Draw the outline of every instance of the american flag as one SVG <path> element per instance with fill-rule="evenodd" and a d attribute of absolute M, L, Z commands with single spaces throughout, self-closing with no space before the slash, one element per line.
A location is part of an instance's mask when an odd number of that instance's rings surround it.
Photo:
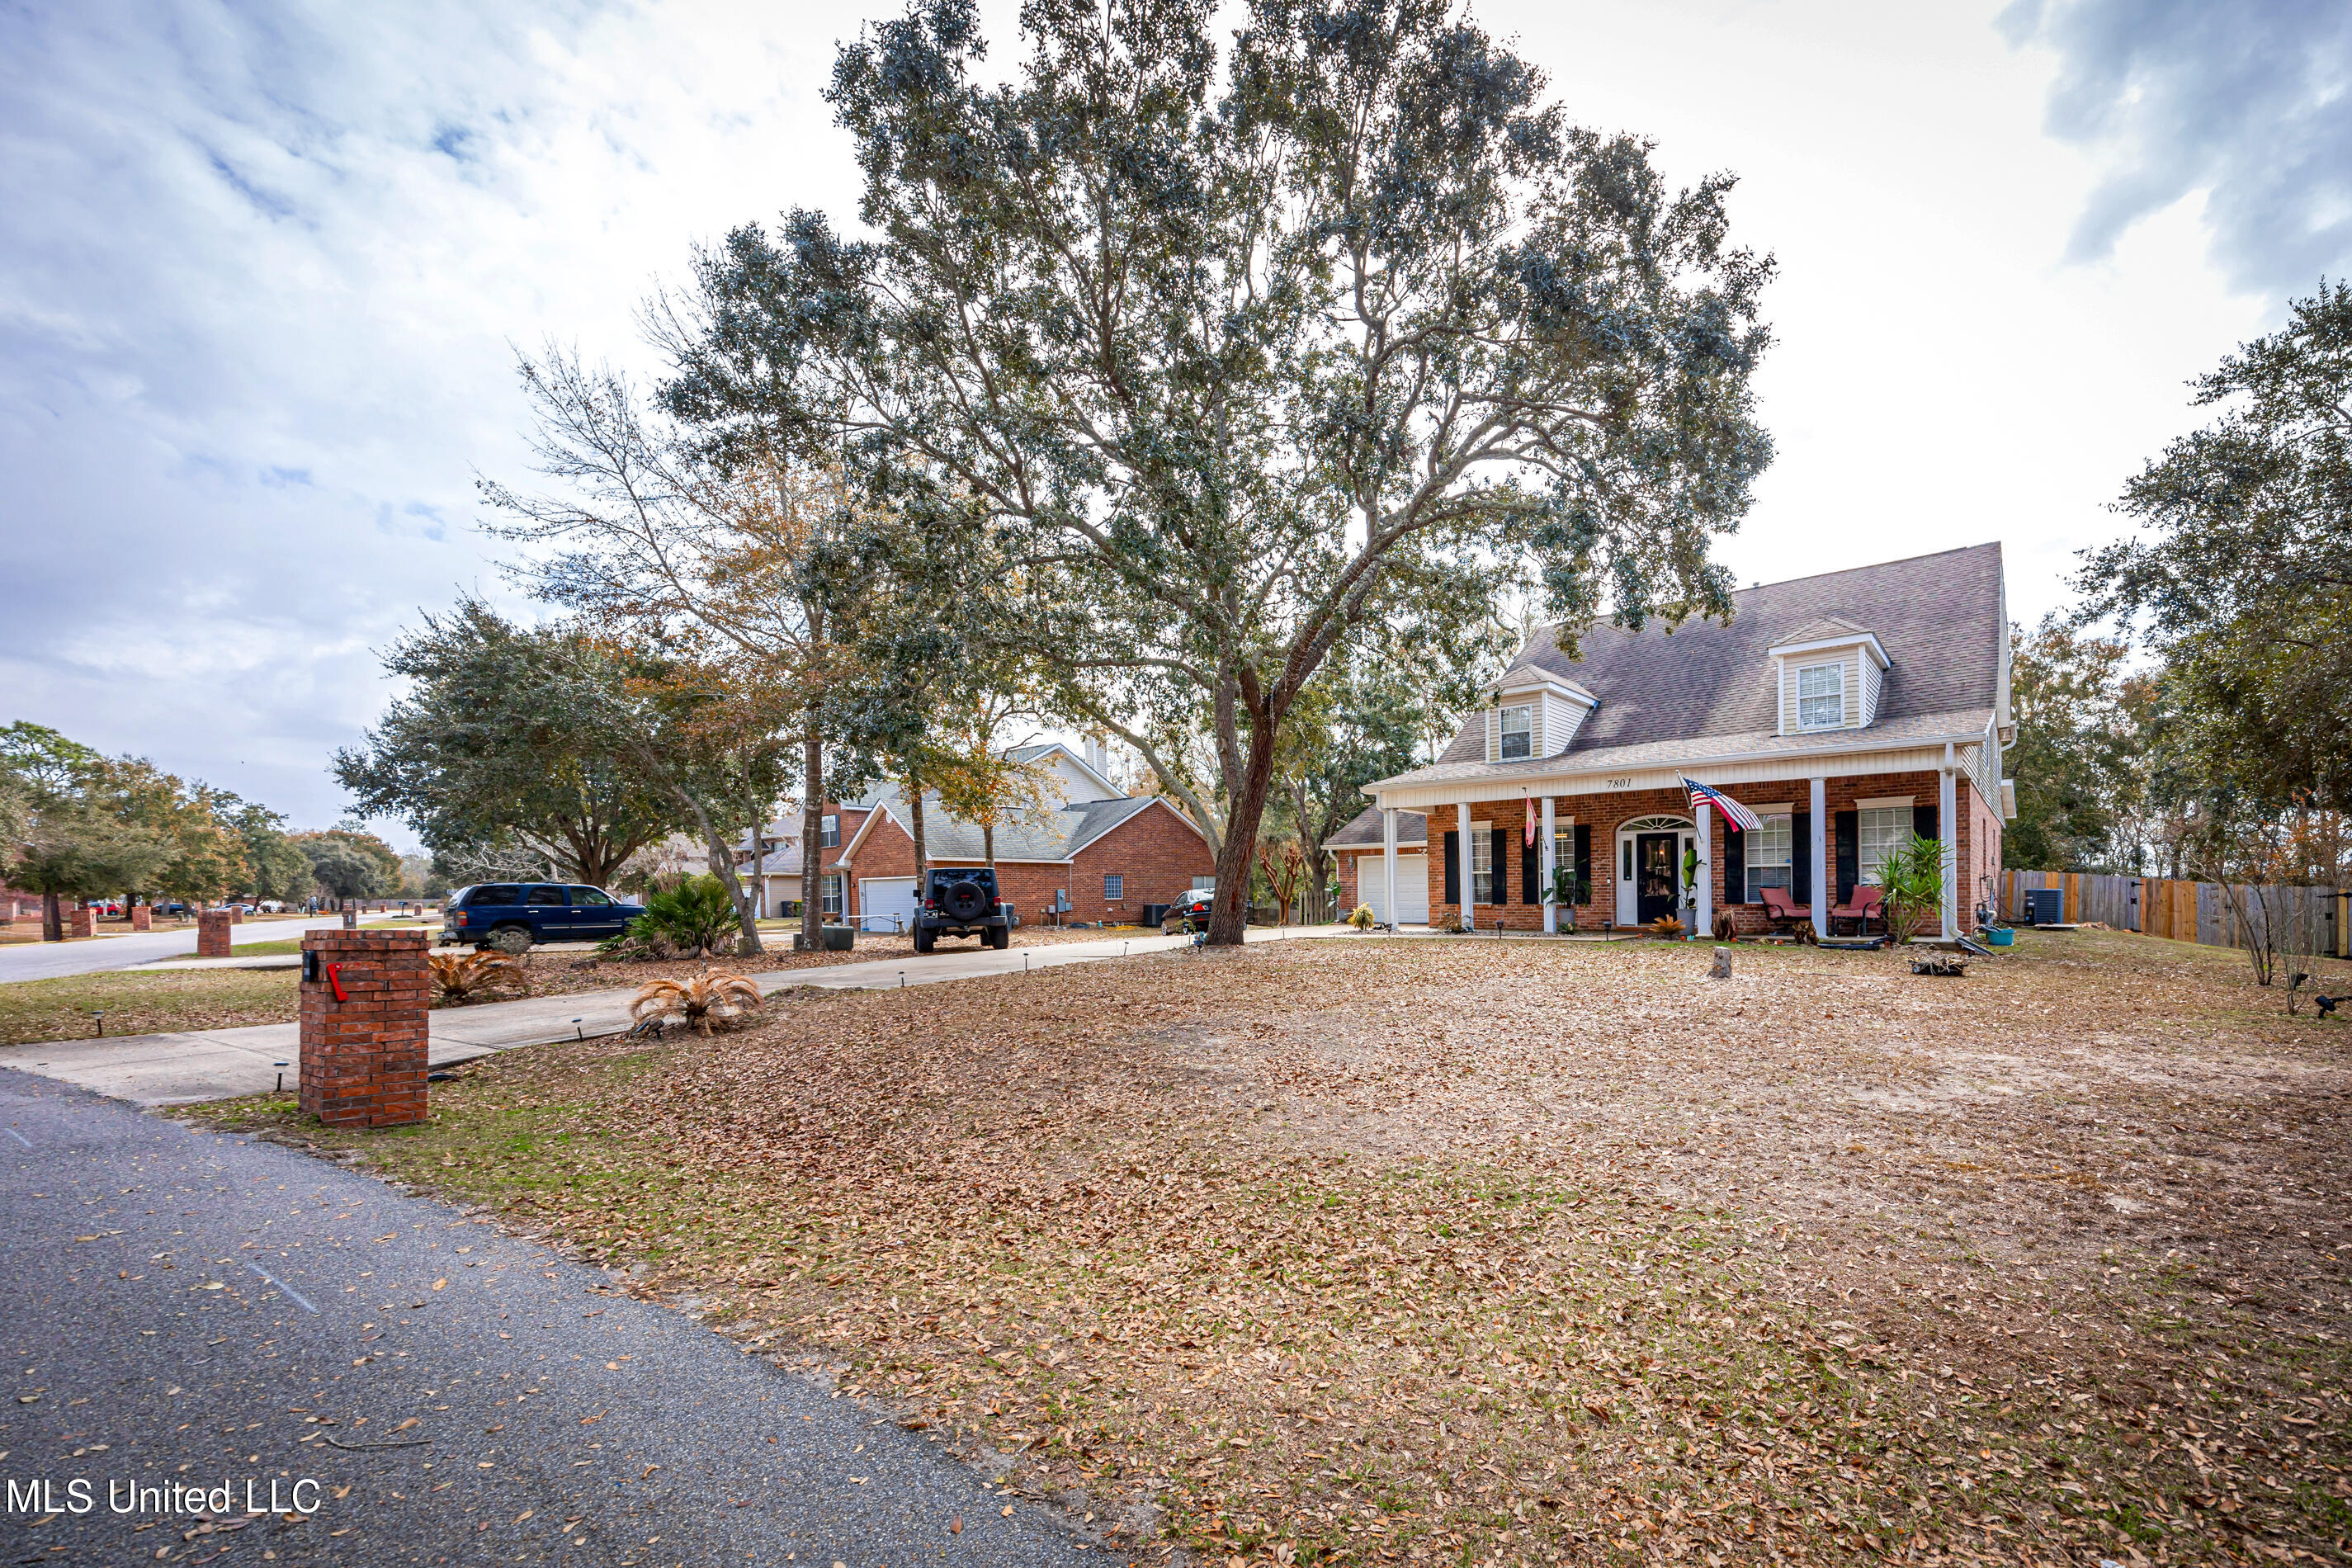
<path fill-rule="evenodd" d="M 1681 782 L 1685 785 L 1694 810 L 1699 802 L 1706 801 L 1714 805 L 1734 830 L 1742 831 L 1759 829 L 1762 823 L 1753 811 L 1719 791 L 1684 777 Z"/>

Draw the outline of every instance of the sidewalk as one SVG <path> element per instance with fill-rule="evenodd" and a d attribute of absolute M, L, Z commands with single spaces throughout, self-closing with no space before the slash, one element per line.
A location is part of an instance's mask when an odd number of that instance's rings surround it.
<path fill-rule="evenodd" d="M 0 1064 L 144 1106 L 187 1103 L 260 1093 L 271 1089 L 280 1070 L 294 1082 L 299 1026 L 289 1023 L 205 1031 L 57 1042 L 0 1048 Z M 793 987 L 879 990 L 1003 974 L 1189 947 L 1188 937 L 1143 936 L 999 951 L 982 948 L 866 963 L 759 973 L 752 975 L 764 995 Z M 429 1015 L 429 1062 L 435 1068 L 521 1047 L 570 1038 L 617 1034 L 629 1027 L 627 1005 L 634 989 L 623 988 L 436 1010 Z M 1253 929 L 1246 934 L 1251 942 L 1350 936 L 1342 927 Z"/>

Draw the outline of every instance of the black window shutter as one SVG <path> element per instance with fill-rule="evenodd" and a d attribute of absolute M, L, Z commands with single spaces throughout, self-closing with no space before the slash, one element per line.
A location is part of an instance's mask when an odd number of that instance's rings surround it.
<path fill-rule="evenodd" d="M 1745 834 L 1725 831 L 1717 835 L 1721 838 L 1724 865 L 1724 901 L 1727 906 L 1747 903 L 1745 878 Z"/>
<path fill-rule="evenodd" d="M 1522 876 L 1522 902 L 1531 907 L 1541 903 L 1540 873 L 1541 847 L 1539 843 L 1526 843 L 1523 838 L 1521 859 Z"/>
<path fill-rule="evenodd" d="M 1574 829 L 1574 872 L 1583 897 L 1588 900 L 1591 899 L 1591 828 L 1590 824 L 1578 824 Z"/>
<path fill-rule="evenodd" d="M 1810 908 L 1811 897 L 1811 817 L 1809 812 L 1796 812 L 1791 816 L 1791 873 L 1790 881 L 1791 901 L 1801 908 Z"/>
<path fill-rule="evenodd" d="M 1496 905 L 1509 903 L 1509 883 L 1508 831 L 1501 826 L 1490 824 L 1490 889 Z"/>
<path fill-rule="evenodd" d="M 1853 888 L 1858 879 L 1858 812 L 1848 811 L 1834 813 L 1836 903 L 1850 902 Z"/>
<path fill-rule="evenodd" d="M 1915 806 L 1913 813 L 1914 820 L 1914 832 L 1916 836 L 1934 839 L 1938 837 L 1938 807 L 1933 805 Z"/>
<path fill-rule="evenodd" d="M 1460 882 L 1459 837 L 1457 831 L 1448 830 L 1444 837 L 1444 901 L 1458 908 L 1462 903 Z"/>

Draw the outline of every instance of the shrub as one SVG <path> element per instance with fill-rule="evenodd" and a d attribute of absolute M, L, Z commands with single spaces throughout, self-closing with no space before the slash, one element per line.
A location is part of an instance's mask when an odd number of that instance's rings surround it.
<path fill-rule="evenodd" d="M 1375 922 L 1375 917 L 1368 903 L 1358 905 L 1348 917 L 1348 923 L 1358 931 L 1369 931 Z"/>
<path fill-rule="evenodd" d="M 759 1007 L 763 1000 L 755 983 L 744 975 L 728 973 L 706 973 L 689 980 L 656 979 L 643 986 L 632 999 L 633 1033 L 643 1030 L 657 1033 L 670 1017 L 679 1018 L 701 1034 L 709 1035 L 714 1025 L 740 1018 L 747 1010 Z"/>
<path fill-rule="evenodd" d="M 678 952 L 698 957 L 730 943 L 730 935 L 738 927 L 738 916 L 722 884 L 714 876 L 703 875 L 681 879 L 674 888 L 656 890 L 646 897 L 646 913 L 631 921 L 627 935 L 647 942 L 659 942 Z"/>
<path fill-rule="evenodd" d="M 518 987 L 527 995 L 529 990 L 528 974 L 518 959 L 504 953 L 466 952 L 458 953 L 430 952 L 427 957 L 440 1001 L 462 1003 L 494 985 Z"/>

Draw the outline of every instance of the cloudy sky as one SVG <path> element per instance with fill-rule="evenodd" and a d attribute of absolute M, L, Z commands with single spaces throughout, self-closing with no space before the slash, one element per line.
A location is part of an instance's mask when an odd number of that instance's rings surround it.
<path fill-rule="evenodd" d="M 404 623 L 471 588 L 499 589 L 471 488 L 476 473 L 525 477 L 510 348 L 551 340 L 642 364 L 632 312 L 698 240 L 796 204 L 851 216 L 854 169 L 820 99 L 835 39 L 895 5 L 547 4 L 356 5 L 5 0 L 0 26 L 0 721 L 25 717 L 260 798 L 311 826 L 341 813 L 326 757 L 358 736 L 388 698 L 373 657 Z M 1737 231 L 1781 263 L 1768 305 L 1780 344 L 1759 382 L 1781 455 L 1745 529 L 1721 551 L 1743 580 L 1775 579 L 1997 537 L 2021 619 L 2062 602 L 2073 552 L 2116 531 L 2106 503 L 2137 464 L 2191 423 L 2181 384 L 2352 258 L 2352 7 L 2319 0 L 2052 0 L 1997 5 L 1484 2 L 1478 16 L 1545 68 L 1577 119 L 1652 136 L 1671 173 L 1738 172 Z M 1010 68 L 1009 4 L 994 4 L 996 62 Z"/>

